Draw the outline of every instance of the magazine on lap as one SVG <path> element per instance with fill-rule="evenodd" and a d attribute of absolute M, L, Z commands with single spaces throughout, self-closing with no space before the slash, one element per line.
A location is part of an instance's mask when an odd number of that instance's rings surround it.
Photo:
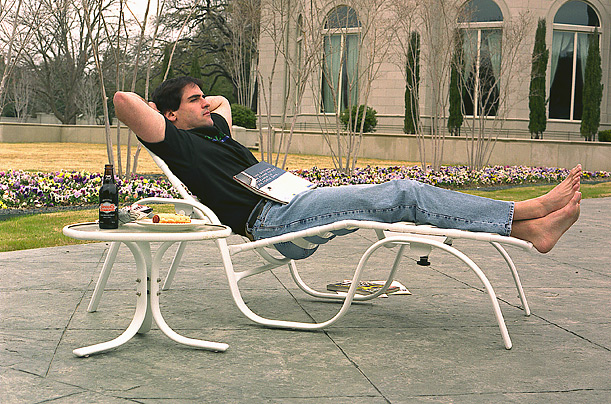
<path fill-rule="evenodd" d="M 266 198 L 280 203 L 287 204 L 298 194 L 307 190 L 315 188 L 317 185 L 305 179 L 265 162 L 260 162 L 233 176 L 233 178 L 241 184 L 255 193 Z"/>

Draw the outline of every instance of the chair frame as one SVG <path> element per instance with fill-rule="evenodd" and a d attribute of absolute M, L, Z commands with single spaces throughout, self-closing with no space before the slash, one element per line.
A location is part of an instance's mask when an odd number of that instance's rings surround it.
<path fill-rule="evenodd" d="M 471 269 L 481 281 L 490 299 L 506 350 L 511 349 L 512 343 L 493 287 L 480 267 L 465 254 L 453 246 L 453 241 L 459 239 L 467 239 L 491 244 L 502 257 L 510 270 L 526 316 L 531 314 L 515 264 L 503 246 L 508 245 L 532 252 L 533 247 L 531 243 L 511 237 L 503 236 L 497 234 L 437 228 L 433 226 L 407 223 L 395 223 L 391 224 L 368 221 L 344 220 L 330 224 L 266 239 L 251 241 L 228 245 L 226 238 L 215 240 L 221 256 L 233 300 L 241 312 L 252 321 L 268 327 L 304 330 L 318 330 L 332 325 L 345 315 L 353 301 L 366 301 L 374 299 L 384 293 L 393 280 L 407 245 L 413 254 L 426 260 L 433 249 L 441 250 L 456 257 Z M 306 248 L 315 246 L 303 238 L 314 236 L 329 238 L 333 231 L 347 229 L 370 229 L 375 231 L 378 241 L 372 244 L 363 254 L 353 274 L 351 286 L 346 294 L 340 294 L 317 291 L 306 284 L 298 272 L 296 262 L 288 257 L 277 258 L 267 250 L 276 243 L 289 241 Z M 287 265 L 293 280 L 302 291 L 313 297 L 343 301 L 337 313 L 325 321 L 308 323 L 265 318 L 252 311 L 243 300 L 238 284 L 242 279 L 265 272 L 283 265 Z M 149 151 L 154 161 L 161 169 L 183 199 L 155 198 L 146 198 L 137 202 L 142 204 L 161 203 L 173 203 L 177 212 L 200 218 L 207 218 L 213 224 L 222 224 L 213 212 L 193 197 L 160 157 Z M 383 288 L 374 294 L 363 296 L 355 293 L 364 269 L 371 255 L 382 247 L 399 247 Z M 110 247 L 88 308 L 89 312 L 96 311 L 119 248 L 119 243 L 113 243 Z M 265 263 L 257 267 L 239 271 L 234 270 L 232 256 L 247 251 L 255 251 Z M 187 243 L 183 242 L 179 245 L 161 290 L 169 290 Z"/>

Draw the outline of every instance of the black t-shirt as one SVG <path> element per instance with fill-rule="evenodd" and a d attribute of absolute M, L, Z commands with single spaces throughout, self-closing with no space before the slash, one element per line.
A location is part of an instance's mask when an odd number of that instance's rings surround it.
<path fill-rule="evenodd" d="M 245 225 L 249 215 L 261 198 L 244 187 L 233 179 L 234 175 L 258 162 L 252 153 L 245 147 L 230 137 L 230 129 L 225 119 L 220 115 L 211 113 L 214 126 L 187 130 L 178 129 L 166 118 L 165 140 L 157 143 L 150 143 L 139 140 L 148 148 L 165 161 L 172 171 L 201 202 L 213 210 L 223 224 L 230 226 L 235 233 L 245 235 Z"/>

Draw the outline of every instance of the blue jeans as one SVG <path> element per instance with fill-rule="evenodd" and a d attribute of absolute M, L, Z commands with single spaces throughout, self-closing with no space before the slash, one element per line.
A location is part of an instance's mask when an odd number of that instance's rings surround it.
<path fill-rule="evenodd" d="M 510 234 L 515 203 L 475 196 L 436 187 L 411 180 L 394 180 L 382 184 L 316 188 L 297 195 L 290 203 L 285 205 L 268 201 L 262 210 L 251 228 L 247 229 L 254 239 L 262 239 L 302 230 L 343 220 L 363 220 L 390 223 L 405 221 L 421 224 L 429 224 L 437 227 L 502 234 L 506 236 Z"/>

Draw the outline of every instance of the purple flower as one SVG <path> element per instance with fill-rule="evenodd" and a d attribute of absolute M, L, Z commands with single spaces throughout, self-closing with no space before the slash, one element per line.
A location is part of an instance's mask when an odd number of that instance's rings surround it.
<path fill-rule="evenodd" d="M 412 179 L 425 183 L 453 189 L 484 186 L 513 185 L 528 183 L 540 183 L 559 182 L 568 175 L 568 170 L 557 168 L 513 166 L 498 166 L 486 167 L 480 171 L 471 171 L 465 166 L 442 166 L 439 171 L 432 171 L 429 166 L 425 171 L 418 166 L 366 167 L 355 169 L 353 175 L 349 176 L 334 169 L 321 169 L 315 166 L 308 170 L 292 170 L 295 174 L 303 177 L 323 187 L 351 184 L 367 184 L 380 183 L 396 179 Z M 31 173 L 14 170 L 0 172 L 0 199 L 4 207 L 20 207 L 93 204 L 97 203 L 101 177 L 99 173 L 70 172 L 64 171 L 53 173 Z M 167 179 L 163 178 L 148 180 L 140 175 L 127 179 L 117 178 L 121 203 L 131 203 L 140 198 L 147 197 L 179 197 Z M 596 172 L 584 171 L 583 178 L 587 180 L 609 180 L 611 176 L 610 172 L 600 171 Z"/>

